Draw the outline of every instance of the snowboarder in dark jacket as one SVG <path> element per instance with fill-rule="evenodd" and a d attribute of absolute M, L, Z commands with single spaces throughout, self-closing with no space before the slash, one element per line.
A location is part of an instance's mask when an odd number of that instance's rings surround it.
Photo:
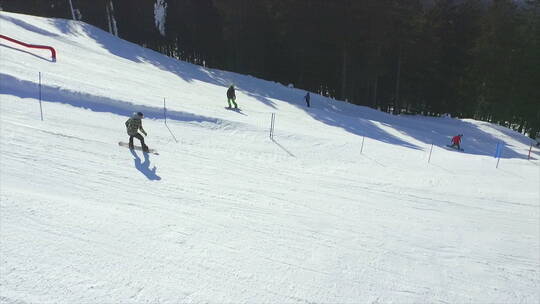
<path fill-rule="evenodd" d="M 234 105 L 234 108 L 237 109 L 238 107 L 236 102 L 235 101 L 236 98 L 235 93 L 234 85 L 231 85 L 227 91 L 228 107 L 229 108 L 231 108 L 231 100 Z"/>
<path fill-rule="evenodd" d="M 307 107 L 310 107 L 310 95 L 308 91 L 304 98 L 307 104 Z"/>
<path fill-rule="evenodd" d="M 457 147 L 458 150 L 461 150 L 460 146 L 461 140 L 463 136 L 463 134 L 459 134 L 459 135 L 454 136 L 451 141 L 452 143 L 453 144 L 449 147 Z"/>
<path fill-rule="evenodd" d="M 146 131 L 142 128 L 142 119 L 144 116 L 142 112 L 136 112 L 138 113 L 133 113 L 132 117 L 128 119 L 125 123 L 128 135 L 129 135 L 129 148 L 134 150 L 133 139 L 134 137 L 138 139 L 141 143 L 143 151 L 148 152 L 149 148 L 145 143 L 143 136 L 138 132 L 140 130 L 146 137 L 147 135 Z"/>

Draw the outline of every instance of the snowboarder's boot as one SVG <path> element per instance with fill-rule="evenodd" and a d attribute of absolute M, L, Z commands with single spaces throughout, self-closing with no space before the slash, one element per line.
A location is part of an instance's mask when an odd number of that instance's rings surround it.
<path fill-rule="evenodd" d="M 142 147 L 143 152 L 147 152 L 148 154 L 149 150 L 149 147 L 145 145 Z"/>

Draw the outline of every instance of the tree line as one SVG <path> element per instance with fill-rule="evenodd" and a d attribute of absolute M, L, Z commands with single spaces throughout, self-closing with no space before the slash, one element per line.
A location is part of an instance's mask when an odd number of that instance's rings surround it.
<path fill-rule="evenodd" d="M 22 1 L 0 0 L 0 7 L 7 11 L 50 17 L 76 18 L 99 27 L 129 41 L 151 48 L 172 57 L 208 67 L 233 71 L 283 83 L 331 97 L 397 114 L 441 115 L 448 113 L 455 117 L 472 118 L 501 124 L 533 137 L 540 131 L 540 0 L 280 0 L 28 0 Z"/>

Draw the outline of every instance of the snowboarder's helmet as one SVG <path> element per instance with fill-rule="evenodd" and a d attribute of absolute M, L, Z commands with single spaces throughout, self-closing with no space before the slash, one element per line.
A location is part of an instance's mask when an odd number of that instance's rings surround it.
<path fill-rule="evenodd" d="M 142 112 L 137 112 L 137 116 L 139 116 L 141 118 L 144 116 Z"/>

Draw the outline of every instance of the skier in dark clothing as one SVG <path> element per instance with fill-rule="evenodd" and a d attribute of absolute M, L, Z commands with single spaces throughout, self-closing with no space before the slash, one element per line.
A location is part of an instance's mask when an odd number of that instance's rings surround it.
<path fill-rule="evenodd" d="M 236 102 L 235 101 L 236 98 L 235 93 L 234 85 L 231 85 L 227 91 L 228 107 L 228 108 L 232 108 L 231 105 L 231 100 L 234 105 L 234 108 L 237 109 L 238 107 Z"/>
<path fill-rule="evenodd" d="M 125 123 L 129 137 L 129 148 L 134 150 L 133 139 L 134 137 L 138 139 L 141 143 L 142 148 L 144 152 L 148 152 L 149 148 L 145 143 L 143 136 L 138 132 L 140 130 L 146 137 L 147 135 L 146 131 L 142 128 L 142 119 L 144 116 L 142 112 L 136 112 L 138 113 L 133 113 L 132 117 L 128 119 Z"/>
<path fill-rule="evenodd" d="M 449 147 L 457 147 L 458 150 L 461 150 L 460 146 L 461 140 L 463 136 L 463 134 L 459 134 L 459 135 L 454 136 L 451 141 L 452 143 L 453 144 Z"/>
<path fill-rule="evenodd" d="M 308 91 L 304 98 L 307 104 L 307 107 L 310 107 L 310 95 Z"/>

